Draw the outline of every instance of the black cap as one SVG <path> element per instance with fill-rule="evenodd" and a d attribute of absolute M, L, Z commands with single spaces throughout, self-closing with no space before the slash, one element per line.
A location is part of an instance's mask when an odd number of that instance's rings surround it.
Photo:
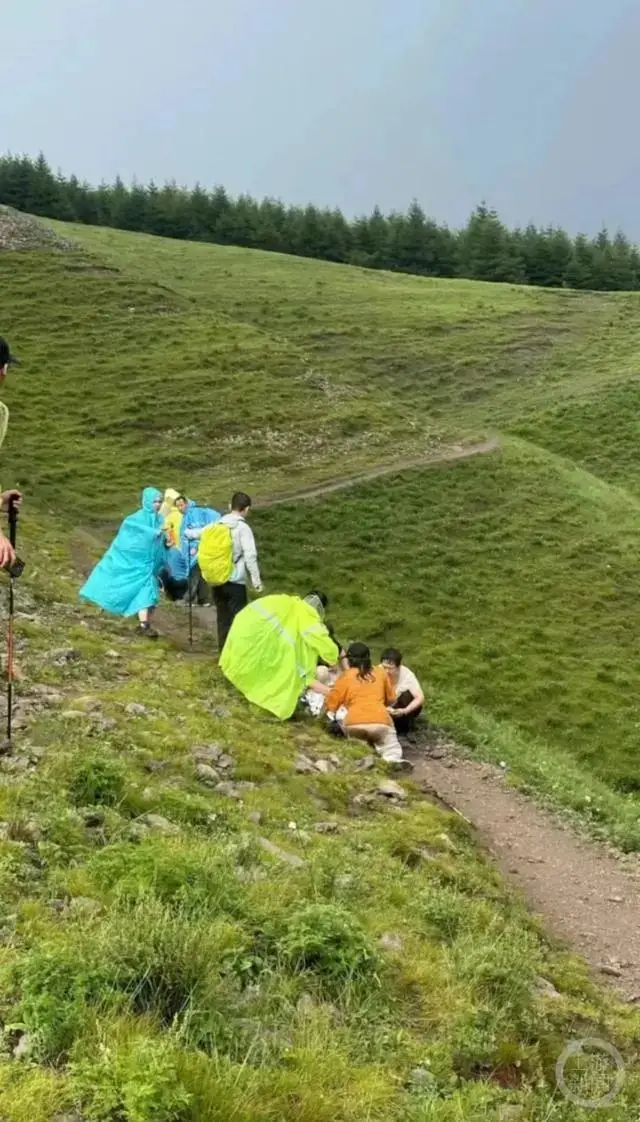
<path fill-rule="evenodd" d="M 1 368 L 7 365 L 19 365 L 19 360 L 16 356 L 12 354 L 8 342 L 2 337 L 0 337 L 0 368 Z"/>

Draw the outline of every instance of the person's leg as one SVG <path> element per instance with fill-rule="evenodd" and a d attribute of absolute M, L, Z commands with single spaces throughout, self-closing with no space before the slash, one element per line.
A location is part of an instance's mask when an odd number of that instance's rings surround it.
<path fill-rule="evenodd" d="M 229 593 L 231 620 L 230 627 L 237 614 L 247 606 L 248 602 L 248 595 L 247 586 L 243 583 L 233 583 L 229 582 Z"/>
<path fill-rule="evenodd" d="M 376 750 L 386 762 L 399 763 L 403 760 L 403 752 L 395 729 L 392 725 L 388 726 L 379 726 L 379 732 L 375 744 Z"/>
<path fill-rule="evenodd" d="M 197 604 L 200 606 L 207 606 L 211 604 L 211 590 L 209 585 L 202 576 L 198 567 L 198 580 L 196 594 Z"/>
<path fill-rule="evenodd" d="M 420 708 L 408 716 L 397 716 L 391 713 L 397 734 L 401 736 L 407 736 L 413 731 L 416 720 L 422 710 L 422 706 Z M 401 693 L 393 704 L 393 708 L 403 709 L 409 705 L 414 699 L 413 694 L 408 690 Z"/>
<path fill-rule="evenodd" d="M 393 726 L 380 724 L 368 724 L 366 725 L 353 725 L 345 726 L 345 730 L 349 738 L 353 737 L 365 740 L 374 747 L 379 755 L 387 762 L 400 762 L 402 758 L 402 749 Z"/>
<path fill-rule="evenodd" d="M 158 634 L 152 626 L 152 620 L 155 609 L 155 607 L 152 607 L 140 610 L 138 613 L 139 627 L 138 629 L 140 634 L 146 637 L 155 639 L 158 638 Z"/>
<path fill-rule="evenodd" d="M 214 602 L 216 610 L 216 616 L 219 654 L 221 654 L 232 622 L 230 612 L 230 607 L 228 599 L 227 592 L 229 585 L 223 585 L 214 587 Z"/>

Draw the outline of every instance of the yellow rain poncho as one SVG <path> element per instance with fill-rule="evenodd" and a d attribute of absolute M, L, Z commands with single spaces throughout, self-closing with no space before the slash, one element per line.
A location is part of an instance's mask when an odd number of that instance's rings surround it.
<path fill-rule="evenodd" d="M 164 528 L 167 533 L 169 548 L 178 548 L 180 544 L 180 531 L 183 514 L 175 507 L 175 502 L 181 493 L 173 489 L 169 488 L 164 492 L 164 498 L 160 513 L 164 521 Z"/>
<path fill-rule="evenodd" d="M 339 651 L 316 609 L 299 597 L 288 595 L 271 595 L 252 602 L 236 616 L 226 641 L 220 661 L 220 667 L 227 678 L 249 701 L 284 720 L 291 716 L 301 695 L 314 679 L 319 658 L 331 665 L 338 663 Z"/>

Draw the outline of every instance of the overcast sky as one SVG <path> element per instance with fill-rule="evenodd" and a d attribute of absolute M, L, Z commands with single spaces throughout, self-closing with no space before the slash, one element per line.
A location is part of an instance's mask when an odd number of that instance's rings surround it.
<path fill-rule="evenodd" d="M 640 152 L 636 124 L 640 102 L 640 0 L 17 0 L 2 0 L 2 87 L 0 93 L 0 148 L 35 154 L 42 148 L 53 165 L 95 182 L 116 177 L 224 184 L 229 191 L 340 207 L 348 214 L 405 207 L 415 195 L 430 214 L 456 226 L 483 197 L 512 225 L 531 220 L 594 232 L 604 223 L 640 239 Z"/>

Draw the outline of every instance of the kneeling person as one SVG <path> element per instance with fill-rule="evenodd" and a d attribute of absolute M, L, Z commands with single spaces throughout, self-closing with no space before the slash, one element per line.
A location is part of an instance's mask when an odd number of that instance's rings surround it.
<path fill-rule="evenodd" d="M 403 760 L 401 747 L 389 711 L 393 698 L 393 690 L 387 674 L 380 668 L 373 668 L 369 649 L 364 643 L 353 643 L 346 652 L 349 668 L 336 682 L 329 695 L 327 702 L 327 709 L 334 712 L 346 709 L 343 725 L 346 736 L 365 740 L 372 745 L 385 761 L 399 763 Z"/>

